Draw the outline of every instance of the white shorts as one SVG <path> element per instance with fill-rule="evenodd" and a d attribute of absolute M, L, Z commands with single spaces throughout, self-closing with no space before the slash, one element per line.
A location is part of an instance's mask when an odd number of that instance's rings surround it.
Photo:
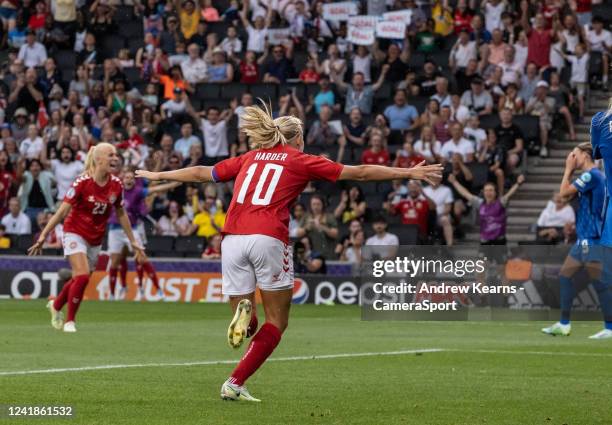
<path fill-rule="evenodd" d="M 109 230 L 108 235 L 108 254 L 119 254 L 123 252 L 123 248 L 126 246 L 131 254 L 133 251 L 132 247 L 126 234 L 122 228 L 118 228 Z M 144 246 L 141 235 L 138 228 L 132 230 L 136 241 L 140 246 Z"/>
<path fill-rule="evenodd" d="M 82 253 L 86 254 L 91 272 L 93 271 L 96 265 L 99 254 L 101 249 L 101 245 L 91 246 L 84 238 L 77 234 L 68 232 L 63 234 L 63 244 L 64 256 L 68 257 L 69 256 L 76 253 Z"/>
<path fill-rule="evenodd" d="M 275 238 L 264 235 L 226 235 L 223 239 L 221 248 L 222 256 L 222 291 L 224 295 L 245 295 L 254 292 L 257 286 L 264 290 L 273 291 L 293 288 L 294 282 L 293 256 L 292 247 Z"/>

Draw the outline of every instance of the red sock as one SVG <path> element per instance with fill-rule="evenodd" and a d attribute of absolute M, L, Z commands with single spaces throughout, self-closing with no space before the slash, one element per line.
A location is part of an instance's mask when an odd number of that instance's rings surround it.
<path fill-rule="evenodd" d="M 136 267 L 137 278 L 138 284 L 140 288 L 143 288 L 143 278 L 144 270 L 143 265 L 136 262 L 135 268 Z"/>
<path fill-rule="evenodd" d="M 127 276 L 128 268 L 127 259 L 123 258 L 120 264 L 120 268 L 119 271 L 121 280 L 121 284 L 123 288 L 126 288 L 127 284 Z"/>
<path fill-rule="evenodd" d="M 281 337 L 281 333 L 279 329 L 272 324 L 266 322 L 253 338 L 246 353 L 240 361 L 235 369 L 232 373 L 230 378 L 230 382 L 237 385 L 243 385 L 246 380 L 261 366 L 274 350 L 280 341 Z"/>
<path fill-rule="evenodd" d="M 72 278 L 66 282 L 58 295 L 55 299 L 53 305 L 54 309 L 58 311 L 61 310 L 66 303 L 68 299 L 68 296 L 70 288 L 74 279 L 75 278 Z"/>
<path fill-rule="evenodd" d="M 69 293 L 68 306 L 67 321 L 74 321 L 77 312 L 83 297 L 84 292 L 87 285 L 89 281 L 89 275 L 79 275 L 74 278 Z"/>
<path fill-rule="evenodd" d="M 257 316 L 255 310 L 253 310 L 253 312 L 249 325 L 247 329 L 247 338 L 249 338 L 254 335 L 257 330 L 258 326 L 258 321 Z"/>
<path fill-rule="evenodd" d="M 152 281 L 153 284 L 158 291 L 160 288 L 157 275 L 155 270 L 154 267 L 150 261 L 146 261 L 148 262 L 143 263 L 142 267 Z"/>
<path fill-rule="evenodd" d="M 110 292 L 111 296 L 114 296 L 116 287 L 118 269 L 116 268 L 111 267 L 109 271 L 109 278 Z"/>

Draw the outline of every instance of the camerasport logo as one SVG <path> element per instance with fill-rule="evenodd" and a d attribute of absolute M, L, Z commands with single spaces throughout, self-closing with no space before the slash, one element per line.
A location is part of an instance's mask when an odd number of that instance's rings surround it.
<path fill-rule="evenodd" d="M 308 285 L 304 280 L 300 278 L 296 278 L 294 282 L 292 301 L 292 303 L 297 304 L 303 304 L 307 302 L 310 293 Z"/>

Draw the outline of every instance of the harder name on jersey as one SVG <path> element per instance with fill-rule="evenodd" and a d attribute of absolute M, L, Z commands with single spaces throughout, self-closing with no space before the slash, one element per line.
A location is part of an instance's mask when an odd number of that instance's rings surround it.
<path fill-rule="evenodd" d="M 263 160 L 280 161 L 284 161 L 288 157 L 288 153 L 271 153 L 259 152 L 255 154 L 254 160 Z"/>

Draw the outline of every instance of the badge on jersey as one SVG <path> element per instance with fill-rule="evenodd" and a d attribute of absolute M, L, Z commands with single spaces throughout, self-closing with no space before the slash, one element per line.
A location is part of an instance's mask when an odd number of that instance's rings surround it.
<path fill-rule="evenodd" d="M 584 172 L 576 181 L 576 185 L 577 185 L 583 188 L 591 181 L 592 177 L 590 172 Z"/>
<path fill-rule="evenodd" d="M 76 193 L 74 189 L 74 187 L 70 187 L 68 191 L 66 193 L 66 197 L 69 199 L 73 199 Z"/>
<path fill-rule="evenodd" d="M 110 204 L 114 204 L 117 198 L 115 194 L 111 194 L 109 198 L 109 202 Z"/>

